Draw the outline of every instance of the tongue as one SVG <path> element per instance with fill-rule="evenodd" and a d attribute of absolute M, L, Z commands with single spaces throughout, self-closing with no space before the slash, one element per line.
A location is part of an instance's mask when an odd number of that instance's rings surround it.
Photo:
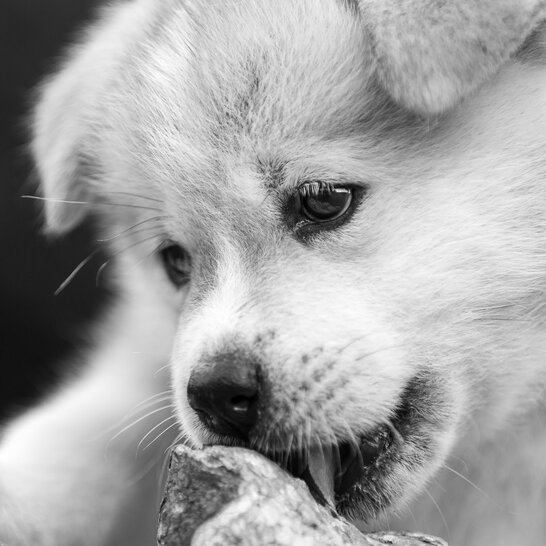
<path fill-rule="evenodd" d="M 318 448 L 312 448 L 308 455 L 308 465 L 302 476 L 316 500 L 322 504 L 327 505 L 335 510 L 335 504 L 334 500 L 335 496 L 334 487 L 335 478 L 337 470 L 336 460 L 331 446 L 327 446 L 322 449 Z"/>

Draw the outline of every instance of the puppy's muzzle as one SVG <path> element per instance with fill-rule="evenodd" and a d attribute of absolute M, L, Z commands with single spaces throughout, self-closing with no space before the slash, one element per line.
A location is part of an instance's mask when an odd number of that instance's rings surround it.
<path fill-rule="evenodd" d="M 244 441 L 248 440 L 249 432 L 257 423 L 260 386 L 257 362 L 251 355 L 237 351 L 217 355 L 191 374 L 187 389 L 188 399 L 190 405 L 197 414 L 201 422 L 209 429 L 216 434 Z"/>
<path fill-rule="evenodd" d="M 188 402 L 207 431 L 217 438 L 208 438 L 209 442 L 250 447 L 257 449 L 294 475 L 304 480 L 317 500 L 325 505 L 329 503 L 310 471 L 317 451 L 327 455 L 323 457 L 324 473 L 331 474 L 329 490 L 336 499 L 346 496 L 356 484 L 375 469 L 378 461 L 385 457 L 394 441 L 392 431 L 395 427 L 389 423 L 378 426 L 360 438 L 325 444 L 310 437 L 305 445 L 294 447 L 291 440 L 294 436 L 294 430 L 275 430 L 275 441 L 271 444 L 263 443 L 264 437 L 268 438 L 271 423 L 266 408 L 273 402 L 270 393 L 271 389 L 263 377 L 259 358 L 250 351 L 236 349 L 215 354 L 201 359 L 199 366 L 191 373 L 187 388 Z"/>

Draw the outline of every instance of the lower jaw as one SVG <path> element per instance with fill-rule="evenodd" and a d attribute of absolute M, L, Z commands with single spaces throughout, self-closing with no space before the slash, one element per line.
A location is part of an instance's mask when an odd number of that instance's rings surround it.
<path fill-rule="evenodd" d="M 296 477 L 305 481 L 312 495 L 318 503 L 332 507 L 337 505 L 340 500 L 344 505 L 351 496 L 351 492 L 357 485 L 377 472 L 382 461 L 400 440 L 400 435 L 390 422 L 379 426 L 370 433 L 360 438 L 358 442 L 343 442 L 337 445 L 321 446 L 320 449 L 332 453 L 335 466 L 333 470 L 333 487 L 334 499 L 329 499 L 314 477 L 309 464 L 310 451 L 306 452 L 288 452 L 264 453 L 264 454 Z"/>

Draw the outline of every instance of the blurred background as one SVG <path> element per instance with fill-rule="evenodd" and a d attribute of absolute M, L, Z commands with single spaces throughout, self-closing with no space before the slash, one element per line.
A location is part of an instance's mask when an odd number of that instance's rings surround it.
<path fill-rule="evenodd" d="M 24 194 L 36 194 L 36 181 L 32 176 L 32 164 L 26 153 L 27 138 L 24 120 L 30 106 L 33 88 L 54 66 L 65 46 L 96 10 L 98 0 L 0 0 L 0 302 L 0 421 L 19 412 L 45 394 L 77 360 L 68 356 L 78 353 L 85 344 L 85 330 L 104 304 L 106 294 L 95 286 L 95 274 L 103 259 L 98 255 L 59 296 L 53 293 L 73 269 L 97 247 L 89 225 L 59 240 L 47 240 L 41 233 L 41 208 L 38 202 L 20 198 Z"/>

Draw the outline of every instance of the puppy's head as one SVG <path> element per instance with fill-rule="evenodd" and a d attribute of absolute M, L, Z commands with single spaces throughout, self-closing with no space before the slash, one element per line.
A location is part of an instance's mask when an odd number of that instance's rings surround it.
<path fill-rule="evenodd" d="M 527 65 L 511 57 L 528 37 L 540 14 L 539 4 L 459 2 L 452 6 L 409 2 L 402 13 L 395 2 L 340 2 L 325 0 L 222 2 L 141 2 L 122 5 L 106 15 L 44 91 L 36 112 L 34 149 L 46 194 L 48 229 L 62 232 L 90 211 L 99 218 L 118 262 L 118 283 L 135 297 L 169 310 L 167 330 L 178 324 L 172 351 L 172 383 L 182 430 L 193 444 L 225 443 L 250 446 L 287 463 L 299 476 L 317 451 L 324 455 L 328 483 L 339 511 L 372 519 L 404 503 L 419 490 L 463 437 L 468 415 L 492 432 L 521 405 L 517 398 L 536 384 L 544 342 L 546 198 L 541 136 L 546 126 L 546 102 L 539 89 L 546 80 L 539 40 L 526 44 Z"/>

